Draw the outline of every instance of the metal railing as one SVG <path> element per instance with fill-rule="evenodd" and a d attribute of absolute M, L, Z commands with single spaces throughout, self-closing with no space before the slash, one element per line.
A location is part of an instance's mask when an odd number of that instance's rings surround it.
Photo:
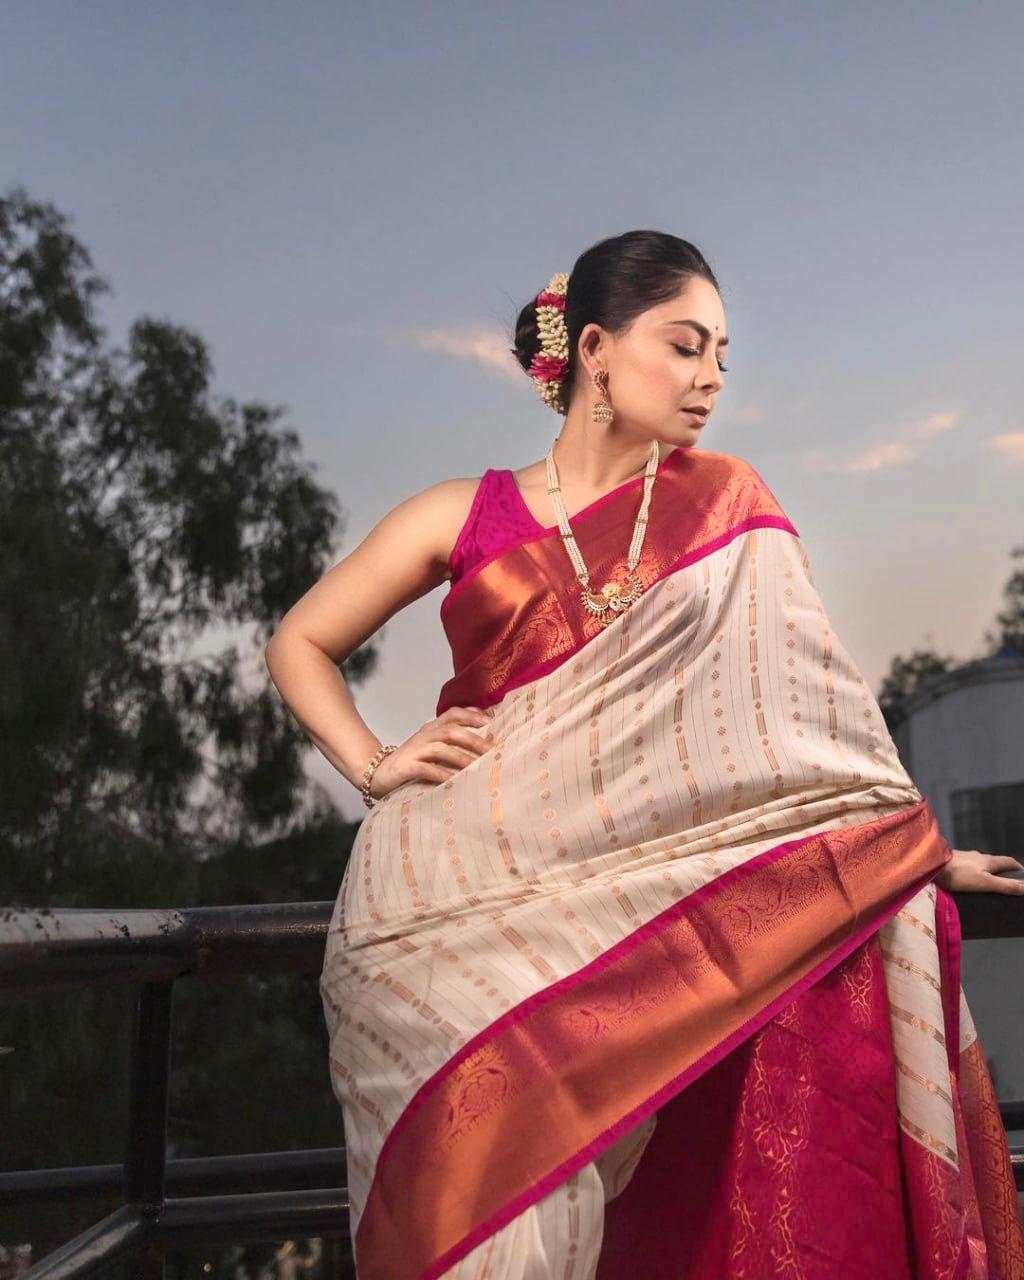
<path fill-rule="evenodd" d="M 0 995 L 26 998 L 73 987 L 124 984 L 138 986 L 132 1028 L 128 1137 L 125 1164 L 0 1173 L 0 1201 L 16 1205 L 122 1191 L 123 1205 L 31 1268 L 25 1280 L 69 1280 L 98 1275 L 131 1258 L 133 1280 L 157 1280 L 164 1275 L 164 1251 L 178 1244 L 278 1240 L 291 1236 L 340 1238 L 348 1260 L 343 1275 L 353 1277 L 344 1148 L 168 1160 L 166 1148 L 173 983 L 180 978 L 281 973 L 319 974 L 333 902 L 158 910 L 0 910 Z M 955 894 L 964 939 L 1024 937 L 1024 909 L 1009 894 Z M 1024 1128 L 1023 1100 L 999 1103 L 1006 1128 Z M 1024 1186 L 1024 1149 L 1010 1151 L 1018 1187 Z"/>
<path fill-rule="evenodd" d="M 167 1160 L 166 1145 L 173 984 L 178 978 L 281 973 L 314 974 L 321 969 L 332 902 L 131 911 L 49 910 L 0 911 L 0 994 L 30 997 L 81 986 L 138 985 L 132 1024 L 128 1135 L 125 1164 L 0 1173 L 0 1201 L 13 1205 L 121 1191 L 125 1204 L 28 1270 L 32 1280 L 62 1280 L 104 1274 L 111 1266 L 132 1258 L 132 1280 L 153 1280 L 164 1275 L 164 1250 L 179 1244 L 280 1240 L 289 1236 L 341 1238 L 348 1258 L 347 1275 L 353 1276 L 343 1148 L 175 1160 Z"/>

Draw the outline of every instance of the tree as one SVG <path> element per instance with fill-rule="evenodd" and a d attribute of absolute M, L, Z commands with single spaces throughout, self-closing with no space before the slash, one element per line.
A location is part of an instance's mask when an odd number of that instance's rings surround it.
<path fill-rule="evenodd" d="M 1012 571 L 1003 588 L 1004 607 L 996 616 L 998 632 L 986 632 L 986 639 L 992 653 L 1008 650 L 1024 655 L 1024 559 L 1021 566 Z M 1024 558 L 1024 544 L 1011 550 L 1011 558 L 1015 560 Z"/>
<path fill-rule="evenodd" d="M 265 676 L 261 650 L 279 618 L 326 566 L 337 521 L 335 496 L 315 485 L 294 431 L 278 427 L 283 409 L 211 397 L 211 361 L 202 339 L 184 328 L 144 317 L 132 325 L 126 351 L 105 348 L 93 301 L 107 286 L 90 272 L 90 257 L 53 206 L 32 203 L 20 188 L 0 202 L 0 534 L 6 553 L 0 560 L 0 655 L 3 659 L 0 768 L 10 785 L 0 801 L 0 840 L 10 854 L 3 871 L 3 894 L 69 904 L 85 889 L 96 903 L 96 867 L 114 853 L 118 870 L 103 887 L 107 906 L 123 903 L 123 856 L 145 860 L 151 892 L 163 895 L 178 884 L 183 846 L 205 856 L 224 843 L 252 843 L 308 815 L 310 788 L 300 763 L 308 742 Z M 342 669 L 355 682 L 372 671 L 377 651 L 366 645 Z M 246 658 L 254 675 L 246 686 Z"/>
<path fill-rule="evenodd" d="M 210 353 L 197 333 L 147 316 L 132 324 L 125 349 L 111 345 L 96 316 L 97 299 L 108 289 L 60 211 L 17 188 L 0 198 L 0 707 L 0 902 L 12 905 L 121 907 L 334 897 L 355 832 L 301 769 L 308 742 L 266 676 L 262 649 L 280 617 L 327 566 L 340 525 L 335 497 L 318 485 L 280 406 L 213 397 Z M 176 997 L 172 1132 L 180 1154 L 209 1154 L 248 1146 L 300 1146 L 340 1140 L 340 1116 L 331 1096 L 316 984 L 253 980 L 224 995 L 184 982 Z M 117 1161 L 122 1156 L 130 992 L 85 991 L 7 1008 L 0 1043 L 15 1050 L 1 1057 L 6 1168 Z M 95 1204 L 62 1215 L 35 1215 L 36 1255 L 96 1217 Z M 347 681 L 355 684 L 374 671 L 378 650 L 368 643 L 341 665 Z M 221 1106 L 225 1081 L 259 1078 L 235 1108 Z M 272 1104 L 290 1091 L 299 1065 L 307 1087 L 291 1111 Z M 0 1241 L 23 1238 L 0 1217 Z"/>
<path fill-rule="evenodd" d="M 961 665 L 960 661 L 951 655 L 942 656 L 931 650 L 917 649 L 907 659 L 898 654 L 891 661 L 890 668 L 881 685 L 878 701 L 888 728 L 892 732 L 905 720 L 905 702 L 931 678 Z M 991 657 L 1002 652 L 1014 652 L 1024 655 L 1024 565 L 1011 572 L 1003 588 L 1004 607 L 996 616 L 997 630 L 986 630 L 984 641 L 985 651 L 982 657 Z M 1024 558 L 1024 545 L 1014 548 L 1010 553 L 1012 559 Z"/>
<path fill-rule="evenodd" d="M 954 667 L 958 661 L 951 655 L 941 656 L 933 651 L 917 649 L 907 658 L 897 654 L 891 661 L 889 672 L 883 679 L 878 699 L 879 705 L 891 734 L 905 718 L 905 702 L 912 694 L 916 693 L 927 680 Z"/>

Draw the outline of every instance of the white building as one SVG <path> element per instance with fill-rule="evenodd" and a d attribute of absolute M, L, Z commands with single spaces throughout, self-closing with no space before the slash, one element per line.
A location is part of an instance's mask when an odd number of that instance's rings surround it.
<path fill-rule="evenodd" d="M 905 703 L 906 719 L 892 734 L 902 761 L 934 811 L 943 835 L 955 849 L 976 849 L 986 853 L 1005 853 L 1024 860 L 1024 654 L 1006 648 L 993 657 L 974 661 L 928 679 Z M 1001 1099 L 1024 1098 L 1024 938 L 965 941 L 962 955 L 963 985 Z M 1018 900 L 1023 917 L 1024 900 Z"/>

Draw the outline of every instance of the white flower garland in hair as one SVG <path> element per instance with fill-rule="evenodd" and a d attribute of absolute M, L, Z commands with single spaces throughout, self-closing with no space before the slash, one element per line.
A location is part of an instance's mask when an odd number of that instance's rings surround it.
<path fill-rule="evenodd" d="M 564 315 L 569 276 L 567 272 L 556 272 L 535 299 L 540 346 L 540 350 L 534 355 L 529 369 L 542 400 L 557 412 L 564 413 L 563 392 L 564 377 L 569 358 L 568 337 Z"/>

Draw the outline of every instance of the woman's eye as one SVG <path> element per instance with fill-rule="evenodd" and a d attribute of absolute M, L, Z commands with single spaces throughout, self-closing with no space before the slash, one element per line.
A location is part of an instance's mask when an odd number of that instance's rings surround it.
<path fill-rule="evenodd" d="M 691 356 L 696 356 L 700 354 L 698 349 L 682 346 L 678 344 L 673 344 L 676 350 L 683 354 Z M 719 370 L 724 373 L 728 371 L 728 367 L 722 364 L 718 364 Z"/>

